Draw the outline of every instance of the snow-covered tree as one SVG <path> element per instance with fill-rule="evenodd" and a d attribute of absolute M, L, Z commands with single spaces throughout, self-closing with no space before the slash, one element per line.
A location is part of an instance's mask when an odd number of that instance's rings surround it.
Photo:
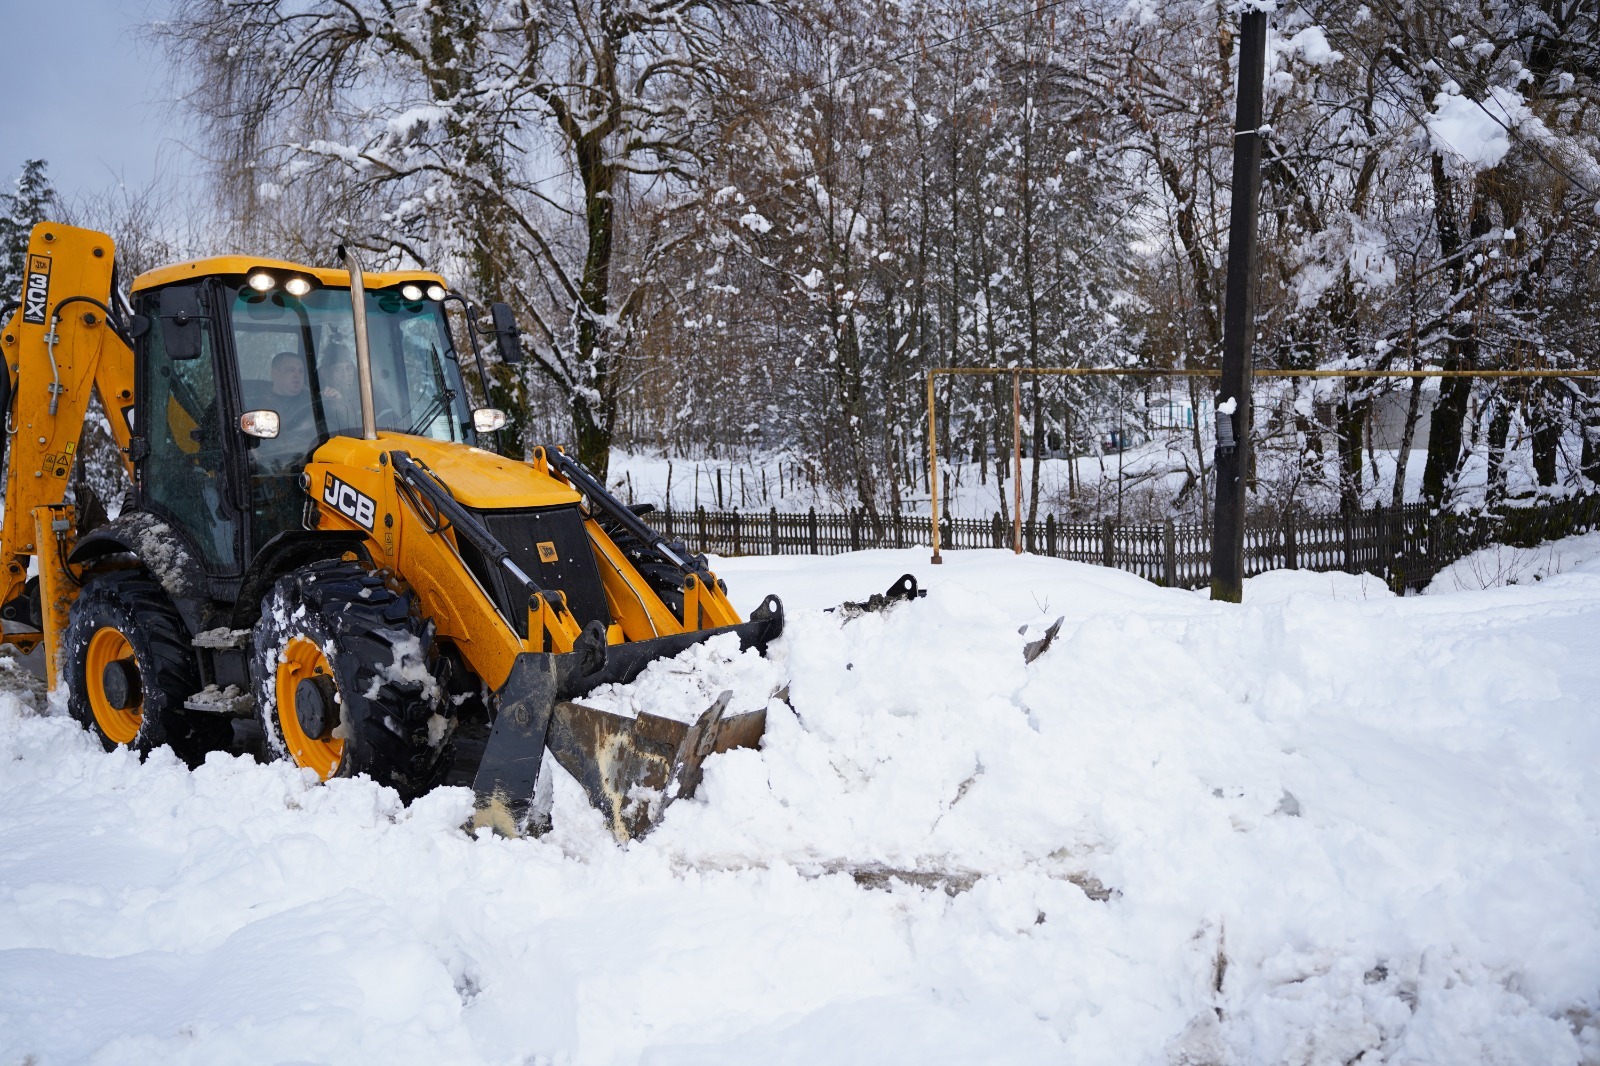
<path fill-rule="evenodd" d="M 41 159 L 31 159 L 24 162 L 12 192 L 0 194 L 0 294 L 0 298 L 9 301 L 20 299 L 28 240 L 33 227 L 48 217 L 59 205 L 56 193 L 46 174 L 47 162 Z"/>
<path fill-rule="evenodd" d="M 694 182 L 703 143 L 698 126 L 719 83 L 718 57 L 724 36 L 737 33 L 736 5 L 703 0 L 644 3 L 484 0 L 180 0 L 165 31 L 175 54 L 199 58 L 191 100 L 203 115 L 237 214 L 252 216 L 274 201 L 302 195 L 328 212 L 320 227 L 388 255 L 437 267 L 466 281 L 480 299 L 510 299 L 523 321 L 533 363 L 566 404 L 582 461 L 604 474 L 621 394 L 623 360 L 657 263 L 678 239 L 670 224 L 638 231 L 623 204 L 670 203 Z"/>
<path fill-rule="evenodd" d="M 575 438 L 585 462 L 603 469 L 612 440 L 690 452 L 788 449 L 810 478 L 876 517 L 925 492 L 925 376 L 930 367 L 1215 366 L 1219 356 L 1232 154 L 1238 11 L 1219 0 L 904 2 L 673 0 L 641 5 L 607 0 L 181 0 L 166 37 L 196 79 L 190 99 L 204 119 L 226 217 L 257 246 L 324 259 L 335 235 L 460 278 L 474 298 L 513 301 L 541 377 L 496 372 L 528 425 Z M 1256 353 L 1258 365 L 1299 370 L 1590 368 L 1600 343 L 1594 251 L 1600 243 L 1600 31 L 1592 5 L 1569 0 L 1284 0 L 1273 15 L 1268 67 Z M 1409 446 L 1380 472 L 1370 444 L 1377 410 L 1400 405 L 1406 446 L 1426 436 L 1425 495 L 1438 504 L 1461 498 L 1462 479 L 1548 484 L 1600 474 L 1600 394 L 1578 382 L 1442 383 L 1296 378 L 1262 409 L 1254 499 L 1262 506 L 1371 505 L 1381 473 L 1402 503 Z M 1033 466 L 1030 513 L 1074 503 L 1041 498 L 1040 456 L 1088 451 L 1166 385 L 1028 379 L 1023 402 Z M 936 411 L 942 448 L 1002 482 L 1010 480 L 1010 382 L 970 377 L 941 386 Z M 1188 474 L 1173 513 L 1199 514 L 1209 501 L 1209 443 L 1198 424 L 1169 447 L 1172 469 Z M 1191 407 L 1208 408 L 1208 384 L 1189 379 Z"/>

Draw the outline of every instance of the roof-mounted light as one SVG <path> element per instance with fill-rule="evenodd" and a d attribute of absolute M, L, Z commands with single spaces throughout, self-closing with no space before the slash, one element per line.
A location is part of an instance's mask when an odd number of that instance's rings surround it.
<path fill-rule="evenodd" d="M 428 299 L 436 302 L 444 300 L 447 294 L 446 290 L 443 286 L 436 284 L 430 284 L 426 291 Z"/>
<path fill-rule="evenodd" d="M 287 293 L 297 298 L 305 297 L 313 289 L 310 281 L 303 277 L 292 277 L 284 282 L 284 288 Z"/>
<path fill-rule="evenodd" d="M 276 280 L 272 275 L 259 271 L 249 275 L 246 282 L 253 290 L 263 293 L 268 292 L 276 286 Z"/>
<path fill-rule="evenodd" d="M 404 285 L 401 289 L 401 295 L 405 300 L 414 302 L 422 300 L 423 294 L 423 289 L 418 285 L 413 283 Z"/>

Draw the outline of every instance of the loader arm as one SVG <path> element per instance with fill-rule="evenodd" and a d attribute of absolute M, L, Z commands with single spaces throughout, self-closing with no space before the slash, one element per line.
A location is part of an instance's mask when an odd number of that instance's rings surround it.
<path fill-rule="evenodd" d="M 134 354 L 125 336 L 116 331 L 112 289 L 113 242 L 106 234 L 46 221 L 32 229 L 26 258 L 21 306 L 0 332 L 0 356 L 3 356 L 9 383 L 9 405 L 5 413 L 4 463 L 6 480 L 3 518 L 0 518 L 0 605 L 20 604 L 27 583 L 30 558 L 39 555 L 41 571 L 51 569 L 42 584 L 51 588 L 55 571 L 63 567 L 71 531 L 59 529 L 60 514 L 50 521 L 39 520 L 37 529 L 55 534 L 52 542 L 43 544 L 35 531 L 41 508 L 60 508 L 76 460 L 93 391 L 98 391 L 117 446 L 128 464 L 134 398 Z M 46 604 L 42 631 L 5 632 L 3 639 L 28 652 L 43 639 L 54 646 L 64 614 Z"/>

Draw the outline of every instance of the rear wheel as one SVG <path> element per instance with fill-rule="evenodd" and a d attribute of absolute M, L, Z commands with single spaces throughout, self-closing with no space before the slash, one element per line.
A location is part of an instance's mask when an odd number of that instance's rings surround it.
<path fill-rule="evenodd" d="M 119 571 L 98 576 L 88 583 L 70 609 L 64 641 L 68 707 L 72 716 L 100 738 L 107 750 L 126 745 L 144 754 L 165 743 L 193 766 L 210 750 L 226 746 L 232 734 L 229 721 L 183 710 L 184 701 L 199 689 L 198 670 L 187 633 L 174 606 L 159 584 L 141 571 Z"/>
<path fill-rule="evenodd" d="M 365 774 L 411 799 L 436 785 L 447 768 L 454 722 L 441 680 L 441 661 L 434 647 L 432 625 L 423 618 L 413 593 L 392 574 L 343 559 L 305 565 L 281 579 L 264 600 L 262 615 L 255 628 L 252 667 L 258 711 L 270 752 L 315 772 L 321 780 Z"/>

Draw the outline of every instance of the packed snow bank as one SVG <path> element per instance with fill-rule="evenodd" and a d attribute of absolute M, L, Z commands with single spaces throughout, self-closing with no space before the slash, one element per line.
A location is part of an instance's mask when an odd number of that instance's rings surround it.
<path fill-rule="evenodd" d="M 1568 1062 L 1600 1061 L 1600 718 L 1600 575 L 1581 568 L 1541 582 L 1442 597 L 1394 598 L 1379 584 L 1341 575 L 1278 572 L 1248 582 L 1242 608 L 1098 568 L 995 552 L 951 552 L 941 568 L 913 551 L 718 561 L 742 610 L 774 591 L 789 605 L 790 628 L 767 662 L 723 647 L 695 653 L 743 700 L 766 700 L 776 680 L 788 680 L 791 706 L 771 704 L 764 748 L 711 758 L 698 796 L 674 805 L 652 837 L 619 850 L 570 779 L 556 779 L 556 831 L 536 842 L 467 838 L 465 792 L 439 791 L 409 808 L 363 780 L 312 786 L 293 770 L 218 755 L 192 774 L 163 751 L 145 762 L 102 752 L 67 720 L 0 698 L 0 1062 L 304 1061 L 668 1063 L 829 1062 L 1009 1063 Z M 931 589 L 928 598 L 847 622 L 819 608 L 881 590 L 909 569 Z M 1056 616 L 1066 620 L 1048 652 L 1026 665 L 1020 649 Z M 661 674 L 651 692 L 610 694 L 648 708 L 676 699 Z"/>

